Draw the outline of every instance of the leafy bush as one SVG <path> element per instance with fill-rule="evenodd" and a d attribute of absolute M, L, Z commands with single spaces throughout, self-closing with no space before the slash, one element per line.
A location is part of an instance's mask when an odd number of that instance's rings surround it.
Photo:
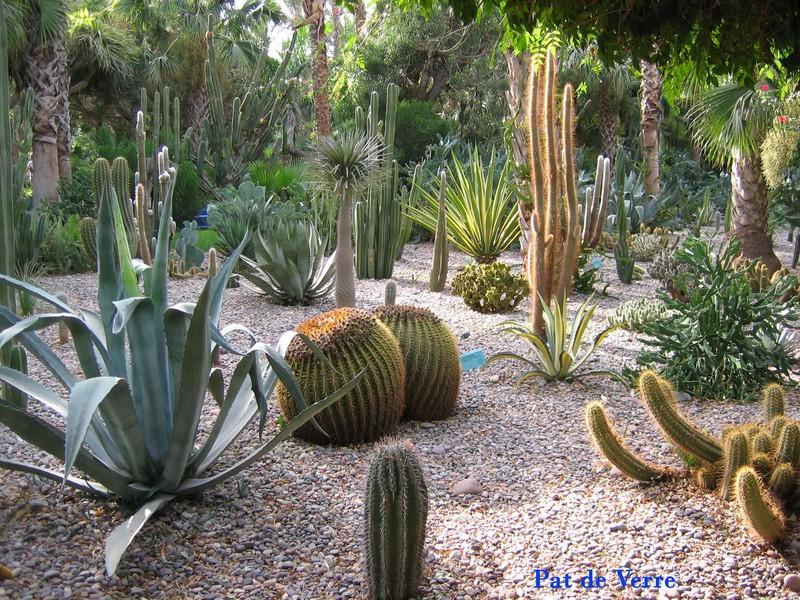
<path fill-rule="evenodd" d="M 80 234 L 80 215 L 74 214 L 63 220 L 57 217 L 50 217 L 48 221 L 47 232 L 44 239 L 39 258 L 43 266 L 48 272 L 62 274 L 86 272 L 92 270 L 92 264 L 83 247 Z"/>
<path fill-rule="evenodd" d="M 484 313 L 502 313 L 512 311 L 527 294 L 529 289 L 528 282 L 524 276 L 512 273 L 509 265 L 501 262 L 496 262 L 491 264 L 469 265 L 452 279 L 452 289 L 454 294 L 462 297 L 464 301 L 471 309 Z"/>
<path fill-rule="evenodd" d="M 178 223 L 195 220 L 200 211 L 207 206 L 208 199 L 201 187 L 200 180 L 193 163 L 189 161 L 183 161 L 179 167 L 173 195 L 173 219 Z"/>
<path fill-rule="evenodd" d="M 76 214 L 82 217 L 94 217 L 96 213 L 94 198 L 92 192 L 92 167 L 90 163 L 82 161 L 73 160 L 72 169 L 72 178 L 60 180 L 58 186 L 60 200 L 56 203 L 47 204 L 47 212 L 65 220 L 69 215 Z"/>
<path fill-rule="evenodd" d="M 445 138 L 453 129 L 453 123 L 441 117 L 437 111 L 434 104 L 426 101 L 406 99 L 401 101 L 398 105 L 396 116 L 396 135 L 395 139 L 396 157 L 399 164 L 419 161 L 424 158 L 427 147 L 437 143 L 439 139 Z"/>
<path fill-rule="evenodd" d="M 739 253 L 739 245 L 734 239 L 720 256 L 714 256 L 709 244 L 691 236 L 674 254 L 678 262 L 686 264 L 692 273 L 678 273 L 673 283 L 682 293 L 683 301 L 673 300 L 665 294 L 659 294 L 671 314 L 646 326 L 644 343 L 653 349 L 641 352 L 637 361 L 644 366 L 656 366 L 681 390 L 700 398 L 751 400 L 760 388 L 772 381 L 787 382 L 790 372 L 790 359 L 784 346 L 777 343 L 782 329 L 799 320 L 794 305 L 780 303 L 792 283 L 792 278 L 784 278 L 776 285 L 761 291 L 753 291 L 745 271 L 734 271 L 733 264 Z"/>
<path fill-rule="evenodd" d="M 590 348 L 582 354 L 583 338 L 596 310 L 596 305 L 590 305 L 591 297 L 581 304 L 573 320 L 570 322 L 567 315 L 567 302 L 565 298 L 555 302 L 553 308 L 543 305 L 543 314 L 545 325 L 545 335 L 541 336 L 532 330 L 530 325 L 511 322 L 502 323 L 503 331 L 521 339 L 529 346 L 533 356 L 532 360 L 512 352 L 499 353 L 490 357 L 487 363 L 508 359 L 522 362 L 533 368 L 525 372 L 517 378 L 517 385 L 535 377 L 542 377 L 548 380 L 569 381 L 592 375 L 604 375 L 617 378 L 616 374 L 610 371 L 601 370 L 578 373 L 578 371 L 600 345 L 607 335 L 613 331 L 615 327 L 606 328 L 596 336 Z"/>

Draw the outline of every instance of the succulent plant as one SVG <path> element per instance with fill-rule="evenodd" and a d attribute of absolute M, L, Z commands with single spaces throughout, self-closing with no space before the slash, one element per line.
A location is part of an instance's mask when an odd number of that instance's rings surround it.
<path fill-rule="evenodd" d="M 433 292 L 441 292 L 445 288 L 448 270 L 449 258 L 449 252 L 447 236 L 446 205 L 446 198 L 447 174 L 443 169 L 440 174 L 440 185 L 438 215 L 434 241 L 434 252 L 430 275 L 429 289 Z"/>
<path fill-rule="evenodd" d="M 353 308 L 341 308 L 323 313 L 300 324 L 295 330 L 316 344 L 335 369 L 330 369 L 320 358 L 320 353 L 311 351 L 299 337 L 292 341 L 286 353 L 286 361 L 295 374 L 301 393 L 310 405 L 329 394 L 362 370 L 366 371 L 358 386 L 334 406 L 317 415 L 317 425 L 307 424 L 296 431 L 296 436 L 314 443 L 344 445 L 374 441 L 392 430 L 400 421 L 404 408 L 404 393 L 405 371 L 403 355 L 397 340 L 388 328 L 369 312 Z M 300 412 L 288 388 L 279 383 L 277 390 L 277 398 L 282 413 L 289 420 Z"/>
<path fill-rule="evenodd" d="M 629 242 L 629 246 L 631 254 L 635 260 L 644 261 L 651 261 L 659 252 L 665 248 L 669 240 L 667 236 L 659 234 L 642 232 L 631 236 Z"/>
<path fill-rule="evenodd" d="M 397 291 L 397 286 L 395 280 L 389 280 L 385 283 L 384 290 L 384 305 L 389 306 L 394 305 L 396 301 Z"/>
<path fill-rule="evenodd" d="M 677 408 L 671 385 L 654 372 L 647 370 L 642 372 L 639 381 L 639 395 L 667 441 L 676 447 L 689 466 L 682 472 L 649 463 L 626 448 L 609 423 L 602 405 L 594 401 L 586 407 L 586 420 L 590 435 L 599 452 L 621 471 L 635 480 L 648 482 L 684 476 L 691 477 L 700 488 L 707 491 L 716 491 L 723 500 L 734 499 L 744 520 L 755 538 L 770 544 L 780 543 L 785 534 L 785 516 L 781 510 L 794 509 L 800 496 L 797 479 L 800 462 L 800 423 L 784 416 L 785 401 L 782 388 L 773 383 L 763 390 L 763 421 L 724 429 L 721 438 L 716 438 L 692 424 Z"/>
<path fill-rule="evenodd" d="M 471 309 L 484 313 L 500 313 L 512 311 L 525 297 L 528 293 L 528 283 L 524 276 L 512 273 L 510 266 L 502 261 L 489 264 L 469 265 L 452 279 L 452 288 L 453 294 L 460 296 Z"/>
<path fill-rule="evenodd" d="M 458 398 L 461 368 L 457 343 L 447 324 L 427 308 L 395 305 L 379 307 L 373 312 L 390 330 L 398 340 L 405 361 L 405 407 L 402 419 L 411 420 L 430 421 L 448 418 L 454 411 Z"/>
<path fill-rule="evenodd" d="M 644 297 L 625 302 L 613 310 L 607 318 L 609 325 L 620 327 L 629 331 L 642 332 L 647 324 L 667 316 L 669 312 L 663 301 L 653 298 L 648 298 Z"/>
<path fill-rule="evenodd" d="M 374 600 L 405 600 L 416 596 L 423 572 L 424 562 L 424 549 L 428 508 L 428 493 L 423 470 L 415 453 L 406 445 L 396 443 L 379 448 L 370 466 L 367 480 L 364 515 L 365 559 L 367 586 L 370 598 Z"/>
<path fill-rule="evenodd" d="M 188 221 L 183 223 L 183 227 L 178 234 L 174 249 L 175 254 L 180 261 L 182 261 L 186 269 L 200 268 L 205 260 L 205 253 L 199 248 L 196 245 L 199 240 L 199 233 L 198 226 L 196 221 Z"/>

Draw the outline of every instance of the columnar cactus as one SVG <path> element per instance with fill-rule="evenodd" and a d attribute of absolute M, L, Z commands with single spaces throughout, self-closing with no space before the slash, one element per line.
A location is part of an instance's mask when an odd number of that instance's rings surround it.
<path fill-rule="evenodd" d="M 340 308 L 319 315 L 300 324 L 296 330 L 316 343 L 336 370 L 329 369 L 297 336 L 289 345 L 285 358 L 295 375 L 304 397 L 312 404 L 323 399 L 362 370 L 367 370 L 356 388 L 332 406 L 319 414 L 315 419 L 323 431 L 308 423 L 296 431 L 295 436 L 315 443 L 344 445 L 374 441 L 389 432 L 399 423 L 404 407 L 404 390 L 405 372 L 403 354 L 392 332 L 370 312 L 353 308 Z M 301 412 L 284 386 L 279 383 L 276 394 L 281 411 L 288 421 Z"/>
<path fill-rule="evenodd" d="M 665 303 L 659 299 L 643 297 L 625 302 L 612 311 L 607 318 L 609 325 L 621 327 L 627 330 L 639 332 L 643 331 L 646 325 L 664 318 L 669 315 L 669 311 L 666 307 Z"/>
<path fill-rule="evenodd" d="M 745 433 L 741 431 L 736 431 L 729 436 L 725 441 L 723 461 L 724 462 L 722 476 L 719 491 L 720 498 L 724 500 L 728 500 L 732 497 L 736 474 L 741 467 L 750 464 L 749 449 L 747 437 Z"/>
<path fill-rule="evenodd" d="M 583 215 L 582 246 L 588 248 L 596 248 L 600 242 L 607 217 L 609 195 L 611 184 L 611 167 L 609 158 L 598 155 L 594 187 L 586 189 L 586 197 L 583 209 Z"/>
<path fill-rule="evenodd" d="M 394 305 L 396 301 L 397 291 L 397 286 L 395 280 L 388 280 L 384 286 L 384 305 L 389 306 Z"/>
<path fill-rule="evenodd" d="M 208 253 L 207 259 L 208 263 L 207 270 L 207 279 L 213 279 L 216 275 L 219 269 L 218 257 L 216 249 L 212 247 Z"/>
<path fill-rule="evenodd" d="M 629 228 L 628 221 L 627 208 L 622 197 L 617 203 L 617 213 L 616 217 L 617 229 L 617 243 L 614 249 L 614 254 L 617 273 L 621 283 L 626 284 L 631 284 L 634 277 L 635 260 L 632 256 L 628 244 Z"/>
<path fill-rule="evenodd" d="M 765 421 L 768 423 L 777 417 L 785 415 L 785 399 L 782 387 L 778 384 L 773 383 L 766 386 L 763 392 L 763 405 Z"/>
<path fill-rule="evenodd" d="M 434 241 L 434 252 L 430 275 L 430 284 L 429 289 L 433 292 L 440 292 L 444 290 L 447 278 L 449 258 L 449 253 L 447 236 L 446 203 L 445 195 L 447 183 L 447 173 L 443 169 L 440 173 L 440 181 L 439 204 L 437 226 Z"/>
<path fill-rule="evenodd" d="M 528 78 L 526 108 L 526 130 L 530 171 L 530 186 L 533 208 L 530 218 L 530 242 L 525 264 L 530 288 L 532 330 L 540 334 L 544 333 L 543 306 L 570 294 L 578 257 L 581 237 L 574 154 L 574 113 L 572 84 L 567 84 L 563 91 L 559 132 L 555 101 L 555 87 L 558 77 L 555 54 L 548 52 L 543 68 L 535 69 L 532 61 Z"/>
<path fill-rule="evenodd" d="M 446 324 L 429 309 L 410 306 L 397 305 L 378 307 L 373 313 L 385 324 L 398 340 L 405 361 L 405 408 L 402 419 L 428 421 L 448 418 L 454 412 L 458 397 L 460 381 L 460 356 L 455 338 Z"/>
<path fill-rule="evenodd" d="M 138 246 L 139 238 L 134 217 L 133 206 L 131 201 L 130 174 L 130 169 L 127 160 L 122 157 L 117 157 L 113 162 L 111 166 L 113 188 L 116 194 L 117 201 L 120 207 L 124 228 L 130 251 L 132 256 L 136 256 Z"/>
<path fill-rule="evenodd" d="M 375 600 L 403 600 L 416 596 L 424 569 L 424 549 L 428 508 L 428 493 L 423 470 L 416 455 L 409 447 L 399 444 L 393 444 L 379 449 L 370 467 L 367 479 L 364 520 L 366 580 L 370 599 Z"/>
<path fill-rule="evenodd" d="M 749 467 L 743 467 L 736 475 L 736 499 L 745 520 L 753 533 L 768 543 L 778 543 L 783 539 L 785 528 L 785 518 L 768 492 L 763 487 L 756 472 Z"/>

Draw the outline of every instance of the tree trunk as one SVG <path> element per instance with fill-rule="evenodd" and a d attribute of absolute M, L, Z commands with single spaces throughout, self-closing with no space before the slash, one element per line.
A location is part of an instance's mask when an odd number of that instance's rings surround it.
<path fill-rule="evenodd" d="M 333 47 L 334 56 L 338 56 L 340 52 L 341 19 L 341 9 L 337 4 L 336 0 L 332 0 L 331 5 L 331 10 L 332 30 L 331 39 Z"/>
<path fill-rule="evenodd" d="M 660 172 L 659 165 L 660 143 L 660 125 L 662 118 L 660 102 L 662 79 L 656 65 L 642 60 L 640 64 L 642 75 L 640 87 L 641 95 L 641 122 L 644 170 L 644 187 L 647 194 L 657 194 L 660 190 Z"/>
<path fill-rule="evenodd" d="M 209 99 L 206 86 L 202 85 L 188 94 L 187 103 L 187 127 L 191 128 L 191 135 L 188 141 L 191 147 L 193 154 L 197 152 L 201 140 L 203 136 L 204 127 L 209 115 Z"/>
<path fill-rule="evenodd" d="M 770 274 L 780 269 L 781 264 L 774 252 L 771 238 L 767 232 L 768 212 L 767 187 L 762 173 L 760 155 L 746 157 L 734 149 L 731 174 L 732 194 L 731 233 L 740 241 L 742 254 L 747 259 L 760 260 L 768 267 Z"/>
<path fill-rule="evenodd" d="M 352 197 L 350 192 L 345 192 L 342 198 L 337 223 L 337 241 L 335 263 L 335 299 L 337 308 L 346 307 L 355 307 L 355 288 L 354 255 L 352 240 Z"/>
<path fill-rule="evenodd" d="M 71 124 L 69 95 L 71 86 L 71 76 L 69 68 L 65 37 L 60 36 L 53 41 L 56 57 L 54 70 L 57 83 L 56 117 L 58 128 L 58 156 L 59 174 L 61 178 L 71 179 L 72 174 L 71 161 Z"/>
<path fill-rule="evenodd" d="M 316 130 L 318 137 L 329 137 L 331 133 L 331 122 L 328 92 L 328 72 L 327 49 L 325 33 L 325 18 L 324 14 L 325 0 L 303 0 L 303 5 L 307 22 L 310 29 L 310 37 L 312 52 L 312 84 L 314 97 Z"/>
<path fill-rule="evenodd" d="M 360 39 L 364 32 L 364 28 L 366 20 L 366 10 L 363 1 L 359 0 L 353 5 L 354 23 L 357 37 Z"/>
<path fill-rule="evenodd" d="M 610 101 L 608 94 L 607 84 L 601 84 L 597 97 L 598 103 L 598 116 L 601 139 L 601 151 L 604 157 L 609 158 L 613 165 L 617 148 L 619 125 L 619 120 Z"/>
<path fill-rule="evenodd" d="M 58 87 L 64 83 L 63 69 L 67 66 L 58 62 L 66 59 L 63 34 L 40 46 L 29 48 L 25 58 L 26 84 L 32 88 L 34 93 L 34 110 L 32 119 L 33 147 L 32 197 L 34 206 L 40 205 L 42 201 L 55 201 L 58 197 L 57 187 L 59 176 L 59 142 L 68 139 L 68 134 L 60 134 L 60 130 L 65 126 L 64 119 L 68 119 L 68 106 L 65 117 L 64 108 L 58 105 L 68 93 L 68 89 L 61 91 Z"/>

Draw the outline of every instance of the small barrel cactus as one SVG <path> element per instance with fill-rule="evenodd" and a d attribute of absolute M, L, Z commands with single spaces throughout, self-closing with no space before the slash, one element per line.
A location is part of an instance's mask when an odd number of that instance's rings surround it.
<path fill-rule="evenodd" d="M 443 419 L 451 416 L 457 403 L 460 381 L 460 358 L 456 341 L 447 324 L 428 309 L 401 305 L 379 307 L 373 312 L 390 330 L 398 340 L 405 362 L 405 402 L 404 419 L 428 421 Z"/>
<path fill-rule="evenodd" d="M 317 344 L 338 372 L 333 371 L 315 356 L 301 338 L 295 337 L 287 349 L 285 358 L 295 375 L 305 399 L 310 403 L 322 400 L 349 381 L 362 369 L 366 369 L 365 375 L 354 389 L 337 402 L 317 416 L 316 420 L 327 436 L 309 422 L 294 432 L 296 436 L 314 443 L 344 445 L 374 441 L 389 432 L 399 423 L 404 407 L 404 391 L 405 371 L 403 355 L 396 339 L 389 329 L 368 311 L 352 308 L 341 308 L 323 313 L 300 324 L 296 329 Z M 293 419 L 299 412 L 290 394 L 282 384 L 278 384 L 276 393 L 280 409 L 287 421 Z"/>
<path fill-rule="evenodd" d="M 407 446 L 396 443 L 379 449 L 369 469 L 365 501 L 365 554 L 366 576 L 370 599 L 375 600 L 404 600 L 415 596 L 421 580 L 424 563 L 424 547 L 428 509 L 428 492 L 422 468 L 414 452 Z"/>
<path fill-rule="evenodd" d="M 484 313 L 502 313 L 511 311 L 527 296 L 529 287 L 525 277 L 512 272 L 509 265 L 501 262 L 486 264 L 469 265 L 452 279 L 452 290 L 454 294 L 462 297 L 464 301 L 471 309 Z"/>

